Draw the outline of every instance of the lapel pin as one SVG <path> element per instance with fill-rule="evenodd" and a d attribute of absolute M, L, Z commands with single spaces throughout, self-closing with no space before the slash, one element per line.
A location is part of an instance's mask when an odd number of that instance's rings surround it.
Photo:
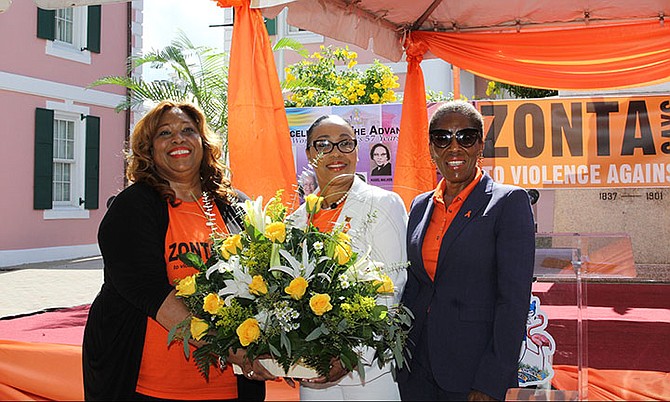
<path fill-rule="evenodd" d="M 464 215 L 466 218 L 470 218 L 471 216 L 471 210 L 470 210 Z"/>

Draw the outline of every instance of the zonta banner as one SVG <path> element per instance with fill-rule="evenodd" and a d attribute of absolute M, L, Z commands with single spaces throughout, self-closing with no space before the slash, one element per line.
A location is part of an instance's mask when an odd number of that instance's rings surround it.
<path fill-rule="evenodd" d="M 528 188 L 670 187 L 670 95 L 654 97 L 531 99 L 474 102 L 485 118 L 485 133 L 484 166 L 496 181 L 513 184 Z"/>
<path fill-rule="evenodd" d="M 617 98 L 565 98 L 475 101 L 475 106 L 484 114 L 485 124 L 484 167 L 496 181 L 518 185 L 525 188 L 670 187 L 670 95 Z M 306 130 L 317 117 L 327 114 L 339 114 L 353 125 L 359 144 L 358 175 L 372 184 L 392 189 L 401 114 L 401 104 L 334 106 L 307 108 L 288 108 L 287 113 L 298 180 L 303 190 L 310 193 L 316 184 L 305 155 Z M 429 118 L 440 104 L 428 104 Z"/>

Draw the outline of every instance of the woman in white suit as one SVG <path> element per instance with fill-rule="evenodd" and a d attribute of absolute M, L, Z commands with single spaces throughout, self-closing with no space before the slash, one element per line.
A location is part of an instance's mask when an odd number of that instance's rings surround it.
<path fill-rule="evenodd" d="M 407 278 L 405 240 L 407 225 L 407 213 L 402 200 L 397 194 L 366 183 L 355 174 L 358 151 L 353 127 L 340 116 L 331 115 L 318 118 L 308 130 L 306 154 L 316 174 L 320 196 L 324 198 L 322 209 L 313 218 L 312 223 L 324 232 L 343 222 L 348 225 L 354 251 L 365 253 L 370 247 L 372 259 L 384 263 L 384 270 L 394 282 L 395 292 L 390 296 L 381 296 L 388 306 L 398 303 Z M 365 379 L 361 378 L 357 372 L 347 372 L 338 360 L 334 360 L 329 376 L 301 382 L 300 393 L 301 400 L 400 400 L 398 386 L 392 377 L 390 363 L 379 369 L 377 362 L 373 361 L 374 351 L 366 347 L 360 351 L 364 359 L 365 369 Z M 303 226 L 307 225 L 307 216 L 304 203 L 291 217 L 295 225 Z"/>

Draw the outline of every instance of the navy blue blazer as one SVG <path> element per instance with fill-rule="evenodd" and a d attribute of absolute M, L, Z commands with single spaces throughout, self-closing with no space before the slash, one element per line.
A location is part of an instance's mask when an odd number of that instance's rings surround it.
<path fill-rule="evenodd" d="M 430 279 L 424 268 L 422 257 L 422 245 L 434 206 L 432 198 L 433 190 L 416 197 L 410 209 L 407 237 L 407 252 L 410 263 L 408 278 L 402 301 L 415 315 L 414 325 L 410 333 L 410 345 L 415 345 L 422 330 L 426 331 L 430 362 L 419 362 L 423 367 L 430 368 L 438 385 L 445 391 L 467 393 L 473 388 L 503 401 L 507 388 L 516 387 L 519 354 L 524 333 L 532 282 L 535 248 L 534 223 L 530 202 L 526 191 L 518 187 L 496 183 L 485 172 L 482 178 L 465 201 L 443 238 L 439 253 L 434 281 Z M 407 381 L 408 372 L 400 371 L 399 382 Z"/>

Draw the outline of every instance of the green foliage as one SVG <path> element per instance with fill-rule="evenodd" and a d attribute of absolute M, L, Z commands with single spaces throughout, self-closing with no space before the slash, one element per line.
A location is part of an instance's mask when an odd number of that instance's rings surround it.
<path fill-rule="evenodd" d="M 228 68 L 227 54 L 211 48 L 194 45 L 183 32 L 179 32 L 178 37 L 172 41 L 170 45 L 160 50 L 153 50 L 142 56 L 129 58 L 129 76 L 110 76 L 101 78 L 92 83 L 91 87 L 103 85 L 118 85 L 129 89 L 127 98 L 117 106 L 117 110 L 124 110 L 141 106 L 146 101 L 157 103 L 163 100 L 188 101 L 198 105 L 206 115 L 210 126 L 214 131 L 225 135 L 227 124 L 227 102 Z M 141 66 L 157 69 L 168 68 L 172 79 L 148 82 L 142 79 L 130 77 L 130 71 Z"/>
<path fill-rule="evenodd" d="M 398 101 L 394 89 L 399 87 L 397 76 L 393 74 L 390 68 L 375 60 L 371 66 L 364 71 L 354 68 L 357 64 L 357 53 L 346 48 L 336 48 L 321 46 L 320 52 L 316 52 L 299 62 L 286 67 L 286 79 L 282 87 L 289 93 L 285 101 L 285 107 L 305 107 L 331 105 L 351 105 L 388 103 Z"/>
<path fill-rule="evenodd" d="M 116 111 L 138 108 L 146 102 L 158 103 L 163 100 L 188 101 L 199 106 L 207 118 L 208 126 L 223 137 L 223 153 L 227 154 L 228 92 L 228 54 L 217 49 L 193 44 L 183 32 L 179 31 L 177 38 L 164 48 L 159 50 L 153 50 L 139 57 L 131 57 L 128 61 L 128 74 L 124 76 L 111 76 L 103 77 L 90 84 L 90 87 L 105 85 L 117 85 L 128 89 L 128 96 L 116 106 Z M 168 69 L 170 80 L 146 81 L 140 78 L 131 78 L 131 71 L 140 66 L 153 69 Z M 273 46 L 273 50 L 290 49 L 304 56 L 308 55 L 302 44 L 292 39 L 283 38 Z"/>
<path fill-rule="evenodd" d="M 554 96 L 558 96 L 558 91 L 520 86 L 493 81 L 489 81 L 486 92 L 487 96 L 499 95 L 503 89 L 518 98 L 541 98 Z"/>
<path fill-rule="evenodd" d="M 294 226 L 286 214 L 278 192 L 276 197 L 264 206 L 261 198 L 243 203 L 245 231 L 237 234 L 214 238 L 213 254 L 217 256 L 206 263 L 193 253 L 179 257 L 188 265 L 198 269 L 198 273 L 179 282 L 177 295 L 186 305 L 193 316 L 190 320 L 190 337 L 207 343 L 207 353 L 194 354 L 197 365 L 206 378 L 213 362 L 212 353 L 226 359 L 228 349 L 244 347 L 249 359 L 268 355 L 286 370 L 297 363 L 314 369 L 321 375 L 328 375 L 332 358 L 339 358 L 347 370 L 358 370 L 363 376 L 361 357 L 355 352 L 358 347 L 371 347 L 381 363 L 394 362 L 395 368 L 402 368 L 406 361 L 406 342 L 412 314 L 402 305 L 386 306 L 395 288 L 382 265 L 353 251 L 350 236 L 346 234 L 344 225 L 339 225 L 330 232 L 321 232 L 310 223 L 305 227 Z M 188 322 L 184 322 L 170 332 L 172 338 L 187 339 Z M 276 252 L 277 264 L 271 263 Z"/>
<path fill-rule="evenodd" d="M 444 94 L 442 91 L 435 91 L 431 89 L 427 89 L 426 92 L 426 98 L 427 102 L 431 102 L 433 103 L 449 101 L 454 99 L 453 93 Z"/>

